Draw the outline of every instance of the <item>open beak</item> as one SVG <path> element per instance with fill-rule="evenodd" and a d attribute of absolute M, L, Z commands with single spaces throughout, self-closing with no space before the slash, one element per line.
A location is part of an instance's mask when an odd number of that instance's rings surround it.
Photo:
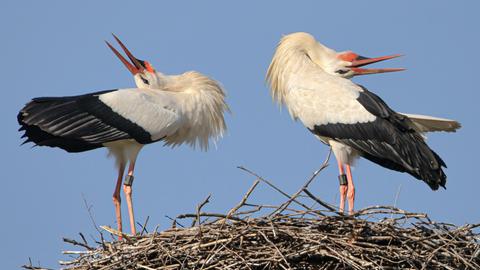
<path fill-rule="evenodd" d="M 395 58 L 402 56 L 403 55 L 397 54 L 393 55 L 373 58 L 368 58 L 360 56 L 359 56 L 354 60 L 350 63 L 353 63 L 349 66 L 354 73 L 354 76 L 359 75 L 373 74 L 380 73 L 393 72 L 406 70 L 403 68 L 360 68 L 360 67 L 378 62 Z"/>
<path fill-rule="evenodd" d="M 113 34 L 112 34 L 123 50 L 132 63 L 128 62 L 109 42 L 105 41 L 107 45 L 134 76 L 136 73 L 144 72 L 146 68 L 145 65 L 146 61 L 143 61 L 138 59 L 134 57 L 126 47 L 118 38 L 118 37 Z"/>
<path fill-rule="evenodd" d="M 403 68 L 360 68 L 360 67 L 378 62 L 395 58 L 402 56 L 401 54 L 398 54 L 373 58 L 369 58 L 358 55 L 352 52 L 349 52 L 338 55 L 340 59 L 351 62 L 351 66 L 347 66 L 354 72 L 353 76 L 359 75 L 363 75 L 381 73 L 401 71 L 406 70 Z"/>

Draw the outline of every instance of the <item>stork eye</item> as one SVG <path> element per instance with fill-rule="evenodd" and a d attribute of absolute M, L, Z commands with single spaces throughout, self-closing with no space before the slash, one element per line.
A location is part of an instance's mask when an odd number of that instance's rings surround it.
<path fill-rule="evenodd" d="M 142 79 L 143 83 L 149 85 L 149 81 L 142 76 L 139 77 Z"/>
<path fill-rule="evenodd" d="M 344 69 L 341 69 L 337 70 L 334 72 L 342 75 L 346 73 L 348 73 L 349 70 Z"/>

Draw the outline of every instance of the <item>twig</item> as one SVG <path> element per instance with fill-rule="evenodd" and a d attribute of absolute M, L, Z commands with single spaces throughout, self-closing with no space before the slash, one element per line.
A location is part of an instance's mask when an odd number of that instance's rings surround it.
<path fill-rule="evenodd" d="M 402 185 L 400 184 L 395 195 L 395 197 L 393 207 L 396 207 L 397 206 L 397 202 L 402 188 Z M 392 214 L 391 219 L 393 216 Z"/>
<path fill-rule="evenodd" d="M 318 170 L 316 170 L 313 174 L 301 188 L 288 200 L 277 209 L 270 214 L 269 216 L 276 215 L 274 214 L 280 213 L 286 209 L 290 204 L 290 203 L 298 197 L 311 183 L 321 171 L 327 167 L 328 167 L 331 154 L 332 150 L 330 148 L 326 158 Z"/>
<path fill-rule="evenodd" d="M 65 238 L 63 238 L 63 240 L 64 242 L 79 246 L 81 246 L 87 249 L 88 250 L 93 250 L 95 249 L 91 247 L 86 244 L 78 242 L 76 240 Z"/>
<path fill-rule="evenodd" d="M 149 270 L 157 270 L 154 268 L 148 267 L 148 266 L 137 263 L 137 265 L 136 263 L 137 267 L 143 268 Z"/>
<path fill-rule="evenodd" d="M 79 231 L 80 238 L 81 236 L 83 243 L 84 241 L 84 244 L 88 246 L 88 243 L 86 239 L 82 233 L 80 232 Z"/>
<path fill-rule="evenodd" d="M 259 180 L 255 180 L 255 181 L 247 192 L 243 197 L 241 201 L 227 213 L 226 218 L 225 220 L 229 219 L 231 215 L 233 215 L 239 209 L 243 206 L 244 206 L 248 198 L 259 183 L 260 182 Z"/>
<path fill-rule="evenodd" d="M 106 231 L 114 235 L 125 238 L 127 241 L 131 242 L 131 236 L 126 234 L 122 232 L 112 228 L 108 226 L 101 226 L 99 227 Z"/>
<path fill-rule="evenodd" d="M 262 236 L 270 245 L 274 247 L 274 248 L 282 259 L 285 262 L 289 269 L 291 269 L 292 268 L 289 263 L 280 250 L 265 234 L 261 231 L 258 232 L 262 235 Z"/>
<path fill-rule="evenodd" d="M 195 226 L 195 225 L 198 220 L 198 224 L 201 224 L 200 219 L 200 213 L 201 209 L 204 205 L 208 203 L 211 196 L 211 194 L 210 194 L 198 205 L 197 205 L 196 209 L 197 217 L 192 222 L 191 227 Z"/>
<path fill-rule="evenodd" d="M 176 225 L 181 226 L 179 227 L 185 228 L 185 226 L 178 222 L 177 221 L 176 219 L 169 217 L 171 216 L 166 215 L 164 216 L 172 221 L 172 226 L 170 227 L 175 228 L 176 228 Z"/>
<path fill-rule="evenodd" d="M 318 203 L 326 208 L 331 211 L 341 216 L 344 214 L 338 211 L 333 207 L 328 204 L 329 203 L 324 202 L 312 194 L 308 189 L 304 189 L 303 192 L 307 194 L 307 196 L 308 196 Z"/>
<path fill-rule="evenodd" d="M 149 232 L 146 230 L 146 226 L 147 226 L 149 220 L 149 216 L 148 215 L 143 225 L 137 222 L 138 225 L 142 226 L 142 228 L 140 232 L 140 235 L 143 235 L 144 232 L 147 233 Z"/>
<path fill-rule="evenodd" d="M 21 267 L 25 269 L 36 270 L 52 270 L 54 269 L 39 267 L 41 266 L 35 267 L 37 266 L 33 266 L 31 258 L 29 256 L 29 263 L 28 265 L 24 265 Z"/>
<path fill-rule="evenodd" d="M 202 213 L 194 214 L 182 214 L 177 216 L 176 219 L 192 218 L 205 217 L 214 217 L 226 219 L 228 218 L 228 219 L 245 223 L 248 223 L 244 220 L 233 216 L 227 217 L 228 216 L 224 214 L 214 213 L 208 213 L 200 212 Z"/>
<path fill-rule="evenodd" d="M 274 185 L 269 181 L 263 178 L 257 174 L 250 170 L 242 166 L 238 166 L 236 167 L 244 171 L 245 171 L 254 176 L 259 180 L 260 180 L 268 185 L 289 199 L 291 199 L 291 196 L 286 193 Z M 295 199 L 292 200 L 292 201 L 303 207 L 308 210 L 312 210 L 308 206 L 300 202 Z"/>
<path fill-rule="evenodd" d="M 90 219 L 96 231 L 99 233 L 101 240 L 102 245 L 104 245 L 104 238 L 102 232 L 99 230 L 97 225 L 94 219 L 93 214 L 91 210 L 91 206 L 89 206 L 85 197 L 83 193 L 81 193 L 83 201 L 88 213 Z"/>

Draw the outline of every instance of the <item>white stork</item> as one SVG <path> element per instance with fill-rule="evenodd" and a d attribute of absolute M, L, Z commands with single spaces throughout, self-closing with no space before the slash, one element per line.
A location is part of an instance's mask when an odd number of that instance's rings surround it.
<path fill-rule="evenodd" d="M 422 133 L 432 131 L 454 131 L 460 127 L 459 123 L 452 120 L 420 115 L 402 114 L 395 112 L 379 97 L 362 86 L 355 84 L 349 79 L 356 75 L 398 71 L 404 69 L 365 69 L 360 66 L 398 57 L 398 55 L 370 58 L 363 57 L 350 51 L 344 52 L 337 52 L 323 45 L 308 33 L 299 32 L 284 36 L 278 45 L 267 73 L 273 99 L 282 105 L 286 105 L 291 115 L 295 120 L 299 120 L 321 141 L 331 146 L 338 163 L 340 187 L 340 209 L 343 213 L 346 197 L 348 196 L 349 212 L 352 213 L 354 206 L 355 191 L 350 167 L 356 158 L 361 156 L 386 168 L 402 172 L 406 172 L 428 184 L 432 190 L 436 190 L 441 186 L 445 188 L 446 176 L 441 168 L 446 166 L 444 162 L 426 143 Z"/>
<path fill-rule="evenodd" d="M 139 152 L 145 144 L 162 141 L 167 145 L 174 146 L 186 143 L 193 147 L 198 146 L 203 150 L 207 150 L 210 139 L 219 139 L 226 129 L 223 113 L 229 110 L 224 98 L 225 94 L 219 83 L 197 72 L 192 71 L 177 75 L 166 75 L 157 71 L 147 62 L 135 58 L 116 36 L 114 36 L 132 63 L 128 62 L 120 53 L 107 42 L 107 44 L 133 75 L 137 88 L 117 89 L 67 97 L 46 97 L 34 98 L 18 113 L 18 120 L 27 142 L 32 142 L 40 146 L 58 147 L 70 152 L 82 152 L 102 147 L 106 147 L 115 158 L 118 169 L 118 176 L 113 195 L 118 230 L 122 232 L 122 222 L 120 206 L 120 191 L 124 171 L 128 162 L 128 170 L 123 187 L 127 202 L 132 235 L 136 233 L 132 200 L 132 185 L 135 162 Z"/>

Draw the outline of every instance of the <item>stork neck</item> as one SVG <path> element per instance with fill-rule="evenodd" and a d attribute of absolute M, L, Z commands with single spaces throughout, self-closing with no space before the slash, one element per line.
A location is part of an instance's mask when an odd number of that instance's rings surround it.
<path fill-rule="evenodd" d="M 184 141 L 194 146 L 198 144 L 203 149 L 207 149 L 209 138 L 217 138 L 221 136 L 226 128 L 223 116 L 224 111 L 229 111 L 224 99 L 224 93 L 219 84 L 205 76 L 195 72 L 188 72 L 181 75 L 175 76 L 170 76 L 169 82 L 166 86 L 167 90 L 175 94 L 181 109 L 185 125 L 181 128 L 173 135 L 166 138 L 167 144 L 178 144 L 179 141 Z"/>

